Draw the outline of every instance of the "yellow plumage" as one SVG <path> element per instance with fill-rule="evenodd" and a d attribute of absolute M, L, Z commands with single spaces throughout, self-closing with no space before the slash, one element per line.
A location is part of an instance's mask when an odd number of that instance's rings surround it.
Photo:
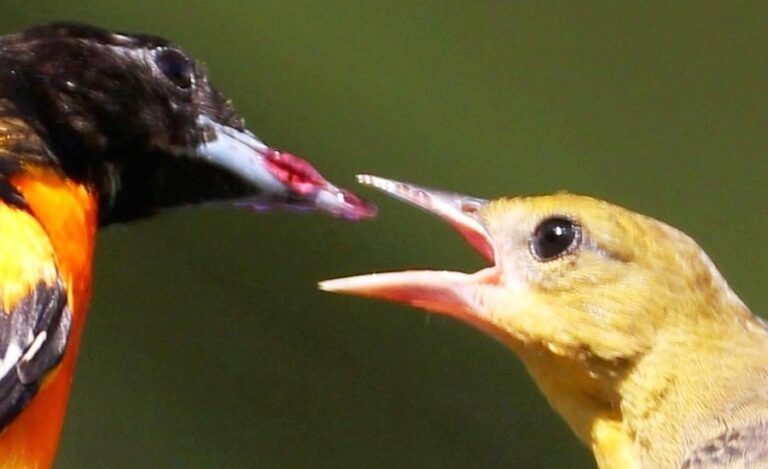
<path fill-rule="evenodd" d="M 489 253 L 495 265 L 473 275 L 454 272 L 400 272 L 322 282 L 324 289 L 399 301 L 457 317 L 485 330 L 504 342 L 520 357 L 552 405 L 593 452 L 600 468 L 742 467 L 768 466 L 768 329 L 734 294 L 708 257 L 690 237 L 663 223 L 597 199 L 567 194 L 486 201 L 366 176 L 363 181 L 448 219 L 478 250 Z M 538 243 L 571 243 L 550 259 L 537 255 Z M 551 232 L 541 236 L 542 225 Z"/>

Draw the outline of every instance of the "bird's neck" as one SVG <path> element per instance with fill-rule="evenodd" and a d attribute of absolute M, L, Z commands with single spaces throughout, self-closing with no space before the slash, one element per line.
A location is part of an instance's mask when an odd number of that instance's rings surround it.
<path fill-rule="evenodd" d="M 552 353 L 549 347 L 513 346 L 552 405 L 578 435 L 593 451 L 599 467 L 614 469 L 654 467 L 678 467 L 688 450 L 722 433 L 726 427 L 768 416 L 768 360 L 768 329 L 739 303 L 728 317 L 702 322 L 696 334 L 685 333 L 690 325 L 669 328 L 659 333 L 655 344 L 644 354 L 626 362 L 601 360 L 595 356 Z"/>
<path fill-rule="evenodd" d="M 740 304 L 729 314 L 716 318 L 707 318 L 698 325 L 697 334 L 686 334 L 672 328 L 660 332 L 654 347 L 637 363 L 632 371 L 620 385 L 622 423 L 627 434 L 631 435 L 635 450 L 645 467 L 678 467 L 688 451 L 711 439 L 718 437 L 729 428 L 760 418 L 765 418 L 768 413 L 768 395 L 764 391 L 768 386 L 768 330 Z"/>
<path fill-rule="evenodd" d="M 633 441 L 624 422 L 621 410 L 621 396 L 617 390 L 620 380 L 624 377 L 624 373 L 615 373 L 611 370 L 616 364 L 584 355 L 578 356 L 568 353 L 553 352 L 548 344 L 534 345 L 528 342 L 524 345 L 512 343 L 512 347 L 523 361 L 539 387 L 555 410 L 561 415 L 578 437 L 593 450 L 598 465 L 602 468 L 621 469 L 638 467 L 633 463 L 637 460 L 634 450 Z"/>

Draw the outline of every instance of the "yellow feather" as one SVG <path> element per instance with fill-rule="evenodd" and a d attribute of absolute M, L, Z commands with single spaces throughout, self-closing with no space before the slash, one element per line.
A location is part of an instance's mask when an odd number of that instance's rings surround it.
<path fill-rule="evenodd" d="M 768 327 L 741 302 L 700 247 L 687 235 L 661 222 L 597 199 L 564 193 L 487 201 L 365 175 L 361 180 L 446 219 L 483 253 L 491 253 L 496 265 L 474 274 L 439 271 L 411 271 L 352 277 L 321 282 L 321 289 L 398 301 L 459 318 L 499 338 L 519 356 L 555 410 L 593 451 L 601 468 L 636 468 L 713 467 L 768 467 L 768 348 Z M 555 217 L 575 233 L 564 250 L 544 259 L 536 255 L 533 242 L 538 228 Z"/>

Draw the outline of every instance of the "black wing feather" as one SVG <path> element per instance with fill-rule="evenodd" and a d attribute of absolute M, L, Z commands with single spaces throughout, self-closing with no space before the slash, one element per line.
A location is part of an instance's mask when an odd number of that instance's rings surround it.
<path fill-rule="evenodd" d="M 0 310 L 0 352 L 6 354 L 0 361 L 0 369 L 6 370 L 0 379 L 0 429 L 4 428 L 17 415 L 21 412 L 36 393 L 42 380 L 48 371 L 60 362 L 66 346 L 71 322 L 71 313 L 67 305 L 66 289 L 60 280 L 51 285 L 40 284 L 14 307 L 10 314 Z"/>

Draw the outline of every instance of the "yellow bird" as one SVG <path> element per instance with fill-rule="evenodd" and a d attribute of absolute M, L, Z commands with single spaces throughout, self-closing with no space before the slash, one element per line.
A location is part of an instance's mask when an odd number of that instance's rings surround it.
<path fill-rule="evenodd" d="M 444 218 L 494 264 L 473 274 L 444 271 L 408 271 L 358 276 L 321 282 L 323 290 L 391 300 L 458 318 L 498 338 L 519 356 L 550 403 L 593 452 L 599 468 L 740 468 L 768 467 L 768 328 L 733 292 L 704 251 L 690 237 L 668 225 L 601 200 L 570 194 L 508 198 L 490 201 L 369 176 L 359 176 L 360 181 Z"/>

